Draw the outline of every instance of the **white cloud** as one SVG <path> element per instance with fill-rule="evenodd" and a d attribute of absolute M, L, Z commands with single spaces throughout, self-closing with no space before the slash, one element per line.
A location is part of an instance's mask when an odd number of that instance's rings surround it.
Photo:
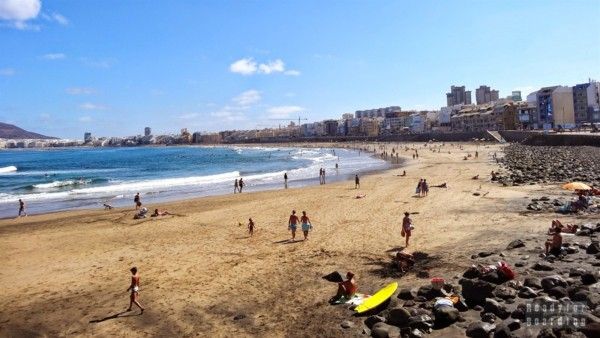
<path fill-rule="evenodd" d="M 92 118 L 89 116 L 82 116 L 78 118 L 78 121 L 83 123 L 87 123 L 92 121 Z"/>
<path fill-rule="evenodd" d="M 269 118 L 285 118 L 289 117 L 289 115 L 294 113 L 298 113 L 304 110 L 305 109 L 299 106 L 276 106 L 268 109 L 267 111 L 269 114 Z"/>
<path fill-rule="evenodd" d="M 87 102 L 85 103 L 84 103 L 79 106 L 81 109 L 88 110 L 102 110 L 106 109 L 106 106 Z"/>
<path fill-rule="evenodd" d="M 50 53 L 42 56 L 43 59 L 52 60 L 57 60 L 66 58 L 66 55 L 62 53 Z"/>
<path fill-rule="evenodd" d="M 282 73 L 286 75 L 297 76 L 301 74 L 298 70 L 285 70 L 285 63 L 281 59 L 277 59 L 273 61 L 269 61 L 265 63 L 260 63 L 256 62 L 253 58 L 244 58 L 234 62 L 230 66 L 230 71 L 234 73 L 238 73 L 244 75 L 263 74 L 267 74 Z"/>
<path fill-rule="evenodd" d="M 38 15 L 41 9 L 41 0 L 0 0 L 0 19 L 14 22 L 15 23 L 23 23 L 28 20 L 35 19 Z"/>
<path fill-rule="evenodd" d="M 61 25 L 65 26 L 69 24 L 69 20 L 61 14 L 55 12 L 51 14 L 51 18 L 55 21 Z"/>
<path fill-rule="evenodd" d="M 0 71 L 0 76 L 11 76 L 15 75 L 16 71 L 12 68 L 1 68 Z"/>
<path fill-rule="evenodd" d="M 230 65 L 230 71 L 234 73 L 238 73 L 244 75 L 250 75 L 256 73 L 257 69 L 257 63 L 251 58 L 245 58 L 236 61 Z"/>
<path fill-rule="evenodd" d="M 185 113 L 187 114 L 183 114 L 179 116 L 178 117 L 178 118 L 184 120 L 188 120 L 196 118 L 201 114 L 198 113 Z"/>
<path fill-rule="evenodd" d="M 74 95 L 86 95 L 93 94 L 97 91 L 93 88 L 85 87 L 72 87 L 65 89 L 65 91 L 67 94 Z"/>
<path fill-rule="evenodd" d="M 221 121 L 231 122 L 236 121 L 242 121 L 246 120 L 246 116 L 242 113 L 240 112 L 233 112 L 226 110 L 222 110 L 220 111 L 212 112 L 210 115 L 216 118 L 221 119 Z"/>
<path fill-rule="evenodd" d="M 259 91 L 255 90 L 248 90 L 233 98 L 233 101 L 237 104 L 241 106 L 248 106 L 258 102 L 261 100 L 261 95 Z"/>
<path fill-rule="evenodd" d="M 300 71 L 294 70 L 289 70 L 284 72 L 285 75 L 293 76 L 297 76 L 301 75 Z"/>
<path fill-rule="evenodd" d="M 269 74 L 277 72 L 284 72 L 285 68 L 284 62 L 282 60 L 278 59 L 274 61 L 270 61 L 266 64 L 260 64 L 258 67 L 260 72 L 265 74 Z"/>

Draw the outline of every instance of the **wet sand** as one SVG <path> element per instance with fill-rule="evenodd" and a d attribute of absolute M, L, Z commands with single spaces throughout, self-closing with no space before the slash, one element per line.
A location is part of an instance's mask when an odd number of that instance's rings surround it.
<path fill-rule="evenodd" d="M 447 145 L 435 154 L 419 143 L 419 159 L 412 160 L 411 152 L 399 151 L 407 160 L 404 167 L 361 177 L 361 189 L 355 190 L 353 180 L 296 189 L 256 192 L 196 199 L 148 207 L 166 209 L 177 215 L 135 220 L 133 207 L 109 210 L 63 212 L 0 221 L 0 309 L 0 336 L 190 336 L 345 337 L 360 336 L 361 318 L 355 318 L 347 308 L 330 306 L 327 301 L 335 292 L 337 286 L 319 278 L 335 270 L 356 272 L 360 292 L 371 293 L 395 279 L 402 288 L 427 283 L 411 273 L 401 278 L 390 267 L 390 255 L 405 243 L 400 234 L 402 213 L 409 210 L 415 224 L 410 250 L 422 252 L 419 268 L 428 269 L 431 275 L 451 278 L 471 263 L 469 256 L 479 251 L 501 249 L 512 240 L 529 234 L 545 232 L 555 214 L 535 214 L 524 211 L 529 198 L 550 193 L 564 194 L 557 185 L 504 187 L 489 181 L 489 172 L 498 168 L 491 156 L 495 152 L 501 153 L 501 145 L 463 144 L 463 150 Z M 287 220 L 291 209 L 306 210 L 314 225 L 308 241 L 288 242 Z M 148 309 L 142 316 L 138 310 L 121 314 L 128 306 L 129 269 L 132 265 L 139 267 L 141 278 L 140 302 Z M 415 187 L 420 177 L 426 178 L 430 186 L 447 182 L 448 189 L 430 188 L 429 196 L 420 199 L 414 196 Z M 250 216 L 256 223 L 255 237 L 249 238 L 245 226 Z M 358 327 L 345 330 L 338 325 L 344 320 L 352 320 Z M 581 222 L 587 216 L 560 218 L 567 222 Z M 468 153 L 473 154 L 478 148 L 479 158 L 462 159 Z M 366 198 L 356 199 L 357 194 L 366 194 Z M 406 177 L 397 176 L 404 170 L 408 173 Z M 479 174 L 480 180 L 470 179 Z"/>

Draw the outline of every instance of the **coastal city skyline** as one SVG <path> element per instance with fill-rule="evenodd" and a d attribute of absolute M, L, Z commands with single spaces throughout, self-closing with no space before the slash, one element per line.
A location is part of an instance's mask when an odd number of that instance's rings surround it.
<path fill-rule="evenodd" d="M 448 104 L 446 95 L 451 85 L 464 86 L 472 92 L 472 101 L 476 104 L 476 91 L 482 84 L 498 90 L 501 98 L 519 90 L 523 97 L 544 86 L 561 85 L 571 86 L 600 78 L 600 39 L 594 31 L 576 28 L 582 22 L 589 22 L 600 14 L 600 5 L 595 1 L 559 2 L 462 2 L 447 4 L 420 4 L 382 3 L 374 7 L 357 3 L 319 4 L 319 11 L 309 10 L 317 4 L 269 4 L 266 11 L 254 2 L 209 4 L 175 3 L 168 8 L 137 8 L 134 4 L 118 3 L 119 11 L 107 11 L 105 3 L 56 3 L 26 0 L 28 6 L 16 7 L 9 2 L 0 7 L 0 35 L 8 52 L 0 54 L 0 120 L 43 134 L 62 138 L 81 139 L 84 131 L 103 136 L 137 135 L 147 125 L 157 134 L 173 134 L 186 127 L 191 131 L 251 130 L 277 126 L 300 117 L 312 122 L 334 118 L 357 110 L 398 105 L 404 110 L 438 110 Z M 551 45 L 552 40 L 565 41 L 559 45 Z"/>

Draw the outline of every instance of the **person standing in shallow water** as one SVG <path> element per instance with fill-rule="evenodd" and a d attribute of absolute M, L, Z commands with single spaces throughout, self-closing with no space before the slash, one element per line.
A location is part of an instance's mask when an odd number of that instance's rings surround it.
<path fill-rule="evenodd" d="M 287 173 L 288 172 L 284 173 L 284 188 L 287 189 L 288 187 L 288 177 Z"/>
<path fill-rule="evenodd" d="M 234 194 L 238 192 L 239 185 L 238 180 L 239 179 L 235 179 L 234 186 Z"/>
<path fill-rule="evenodd" d="M 131 281 L 130 285 L 126 291 L 130 292 L 130 302 L 129 307 L 126 311 L 132 311 L 132 305 L 134 304 L 140 308 L 142 315 L 145 310 L 139 302 L 139 295 L 140 277 L 138 273 L 137 267 L 132 267 L 130 270 L 132 274 Z"/>
<path fill-rule="evenodd" d="M 242 193 L 242 190 L 244 186 L 244 183 L 242 178 L 240 178 L 239 181 L 239 193 Z"/>

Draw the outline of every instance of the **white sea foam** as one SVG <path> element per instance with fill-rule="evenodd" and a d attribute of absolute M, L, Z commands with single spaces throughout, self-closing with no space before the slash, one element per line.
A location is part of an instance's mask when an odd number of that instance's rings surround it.
<path fill-rule="evenodd" d="M 71 180 L 55 181 L 48 183 L 37 184 L 33 185 L 33 188 L 38 189 L 48 189 L 65 187 L 69 186 L 82 185 L 91 183 L 93 181 L 88 179 L 89 180 Z"/>
<path fill-rule="evenodd" d="M 0 173 L 12 173 L 17 172 L 17 167 L 15 166 L 6 166 L 8 167 L 4 167 L 0 168 Z"/>

